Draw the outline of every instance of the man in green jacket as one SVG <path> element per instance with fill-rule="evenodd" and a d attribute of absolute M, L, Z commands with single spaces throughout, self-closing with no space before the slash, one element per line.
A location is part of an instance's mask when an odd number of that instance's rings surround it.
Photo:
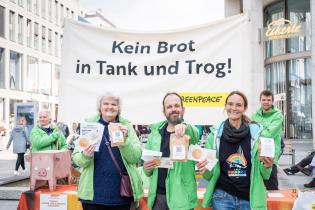
<path fill-rule="evenodd" d="M 265 90 L 260 93 L 260 102 L 261 106 L 252 116 L 252 120 L 260 123 L 263 127 L 261 134 L 262 137 L 273 138 L 275 143 L 276 151 L 273 168 L 272 167 L 272 172 L 269 179 L 265 181 L 265 185 L 268 190 L 278 190 L 277 167 L 277 162 L 280 157 L 281 145 L 281 135 L 283 131 L 283 116 L 282 112 L 273 106 L 274 96 L 272 92 L 268 90 Z"/>
<path fill-rule="evenodd" d="M 193 161 L 179 162 L 174 162 L 173 167 L 169 169 L 163 168 L 156 168 L 156 163 L 153 161 L 146 161 L 144 164 L 144 173 L 150 178 L 149 181 L 148 204 L 149 209 L 158 210 L 185 210 L 192 209 L 196 206 L 198 201 L 197 194 L 197 186 L 195 176 L 195 164 Z M 175 133 L 179 138 L 185 134 L 190 136 L 190 144 L 198 144 L 198 132 L 195 126 L 183 123 L 183 117 L 185 109 L 184 109 L 182 100 L 179 94 L 175 93 L 168 93 L 164 96 L 163 103 L 163 112 L 167 120 L 151 125 L 151 133 L 148 138 L 148 141 L 145 148 L 149 150 L 162 151 L 162 157 L 170 157 L 170 134 Z"/>
<path fill-rule="evenodd" d="M 33 152 L 49 150 L 66 150 L 67 146 L 66 141 L 64 136 L 57 126 L 53 126 L 51 123 L 51 116 L 50 111 L 46 110 L 43 110 L 38 113 L 39 120 L 38 118 L 39 125 L 35 126 L 32 130 L 30 135 L 31 145 L 32 143 L 31 151 Z"/>

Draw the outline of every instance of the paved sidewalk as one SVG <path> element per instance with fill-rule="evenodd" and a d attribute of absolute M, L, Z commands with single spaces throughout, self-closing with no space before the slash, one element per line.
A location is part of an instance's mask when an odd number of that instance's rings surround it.
<path fill-rule="evenodd" d="M 13 174 L 15 166 L 17 155 L 12 153 L 12 143 L 9 149 L 10 150 L 6 150 L 6 146 L 8 141 L 8 136 L 0 138 L 0 180 L 7 179 L 13 179 L 17 177 Z M 0 210 L 16 210 L 18 205 L 18 200 L 0 200 Z M 26 166 L 29 170 L 29 163 L 26 162 Z M 20 187 L 24 187 L 28 185 L 27 184 L 25 184 Z M 1 185 L 0 187 L 0 192 L 1 190 Z M 21 172 L 21 167 L 20 170 Z"/>
<path fill-rule="evenodd" d="M 287 176 L 283 171 L 284 170 L 279 170 L 278 173 L 279 184 L 280 184 L 279 188 L 282 189 L 290 189 L 294 188 L 301 189 L 306 189 L 303 185 L 303 184 L 308 183 L 312 180 L 312 174 L 311 176 L 307 176 L 302 173 L 298 173 L 294 175 Z M 296 163 L 297 163 L 302 159 L 307 156 L 309 152 L 313 151 L 313 146 L 311 141 L 304 141 L 300 140 L 300 141 L 293 142 L 293 147 L 295 148 L 296 154 Z M 291 166 L 291 156 L 285 155 L 280 158 L 279 163 L 279 167 L 282 169 L 286 168 Z"/>

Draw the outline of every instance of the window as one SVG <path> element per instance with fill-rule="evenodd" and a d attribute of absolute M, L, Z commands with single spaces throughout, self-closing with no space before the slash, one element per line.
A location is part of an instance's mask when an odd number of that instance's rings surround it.
<path fill-rule="evenodd" d="M 28 56 L 27 61 L 27 65 L 26 80 L 25 78 L 26 84 L 26 91 L 36 93 L 38 92 L 38 78 L 39 64 L 38 59 L 30 56 Z"/>
<path fill-rule="evenodd" d="M 43 19 L 46 19 L 46 0 L 41 0 L 41 15 Z"/>
<path fill-rule="evenodd" d="M 22 54 L 12 51 L 10 51 L 10 65 L 9 70 L 10 74 L 9 77 L 9 81 L 10 89 L 17 90 L 22 90 Z"/>
<path fill-rule="evenodd" d="M 32 23 L 30 19 L 27 19 L 27 45 L 28 47 L 32 47 Z"/>
<path fill-rule="evenodd" d="M 0 48 L 0 88 L 5 88 L 5 72 L 4 63 L 4 59 L 5 53 L 4 48 Z"/>
<path fill-rule="evenodd" d="M 22 103 L 22 100 L 16 100 L 10 99 L 9 103 L 10 111 L 9 113 L 10 117 L 9 121 L 10 125 L 14 124 L 15 120 L 14 122 L 15 117 L 14 119 L 15 113 L 15 104 L 18 103 Z"/>
<path fill-rule="evenodd" d="M 5 8 L 1 6 L 0 7 L 0 37 L 5 37 Z"/>
<path fill-rule="evenodd" d="M 64 7 L 62 3 L 60 6 L 60 25 L 64 26 L 63 25 L 64 15 Z"/>
<path fill-rule="evenodd" d="M 42 52 L 44 52 L 45 54 L 46 50 L 46 27 L 42 26 L 42 43 L 41 41 L 42 45 Z"/>
<path fill-rule="evenodd" d="M 312 139 L 312 102 L 311 98 L 312 94 L 311 83 L 311 65 L 310 63 L 311 37 L 310 33 L 311 27 L 310 0 L 283 0 L 277 1 L 264 9 L 264 25 L 266 27 L 270 23 L 281 18 L 287 19 L 293 23 L 297 23 L 301 24 L 301 32 L 298 36 L 270 41 L 265 42 L 265 58 L 282 55 L 282 60 L 266 65 L 266 87 L 274 92 L 275 96 L 274 106 L 283 110 L 285 122 L 285 138 L 298 139 Z M 300 56 L 299 52 L 305 52 L 305 57 Z"/>
<path fill-rule="evenodd" d="M 56 25 L 59 25 L 58 8 L 58 3 L 59 2 L 55 1 L 54 8 L 55 22 Z"/>
<path fill-rule="evenodd" d="M 292 0 L 288 0 L 287 2 L 288 8 L 288 13 L 289 17 L 286 19 L 288 19 L 294 23 L 298 23 L 302 24 L 306 26 L 305 30 L 311 32 L 311 25 L 310 2 L 309 0 L 300 0 L 297 2 Z M 288 41 L 288 50 L 287 48 L 288 53 L 292 53 L 310 50 L 311 46 L 311 36 L 312 35 L 308 34 L 307 35 L 289 38 Z"/>
<path fill-rule="evenodd" d="M 15 41 L 15 13 L 12 11 L 10 11 L 9 16 L 9 36 L 11 41 Z"/>
<path fill-rule="evenodd" d="M 39 71 L 39 92 L 43 94 L 50 95 L 51 93 L 52 74 L 52 67 L 51 63 L 44 61 L 42 61 Z"/>
<path fill-rule="evenodd" d="M 302 59 L 294 59 L 288 61 L 289 77 L 289 89 L 290 95 L 287 97 L 290 97 L 289 101 L 288 110 L 289 117 L 288 121 L 288 125 L 290 128 L 289 138 L 306 139 L 312 139 L 312 118 L 310 113 L 312 113 L 312 102 L 311 71 L 310 69 L 311 65 L 310 58 L 304 58 Z"/>
<path fill-rule="evenodd" d="M 32 12 L 32 1 L 31 0 L 27 0 L 27 10 L 30 12 Z"/>
<path fill-rule="evenodd" d="M 18 5 L 21 7 L 25 6 L 23 4 L 23 0 L 18 0 Z"/>
<path fill-rule="evenodd" d="M 51 56 L 52 54 L 52 31 L 50 28 L 48 31 L 48 52 Z"/>
<path fill-rule="evenodd" d="M 55 68 L 53 80 L 53 86 L 52 93 L 54 96 L 58 96 L 58 91 L 59 91 L 58 87 L 60 78 L 60 69 L 61 69 L 60 65 L 55 65 Z"/>
<path fill-rule="evenodd" d="M 39 3 L 38 1 L 40 0 L 33 0 L 34 7 L 34 11 L 37 16 L 39 16 L 39 5 L 38 7 Z"/>
<path fill-rule="evenodd" d="M 48 19 L 51 23 L 52 21 L 52 0 L 48 0 Z"/>
<path fill-rule="evenodd" d="M 266 27 L 272 22 L 281 18 L 284 18 L 284 3 L 282 0 L 281 2 L 273 4 L 273 5 L 265 9 L 264 14 L 264 27 Z M 284 54 L 285 52 L 285 39 L 280 39 L 276 40 L 273 40 L 265 42 L 265 58 L 277 55 Z"/>
<path fill-rule="evenodd" d="M 23 16 L 19 15 L 18 18 L 18 40 L 19 44 L 23 44 Z"/>
<path fill-rule="evenodd" d="M 60 46 L 62 46 L 63 36 L 61 33 L 60 38 Z"/>
<path fill-rule="evenodd" d="M 51 104 L 46 102 L 42 102 L 41 105 L 41 109 L 44 110 L 51 110 Z"/>
<path fill-rule="evenodd" d="M 34 25 L 34 47 L 37 51 L 39 48 L 39 27 L 38 23 L 35 22 Z"/>
<path fill-rule="evenodd" d="M 3 121 L 5 120 L 5 98 L 0 98 L 0 120 Z"/>
<path fill-rule="evenodd" d="M 55 32 L 55 41 L 54 39 L 55 43 L 55 54 L 54 52 L 55 57 L 59 57 L 59 36 L 57 32 Z"/>

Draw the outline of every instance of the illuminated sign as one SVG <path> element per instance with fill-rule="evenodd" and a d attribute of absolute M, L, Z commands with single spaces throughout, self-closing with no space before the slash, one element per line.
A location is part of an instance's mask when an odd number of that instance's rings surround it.
<path fill-rule="evenodd" d="M 281 39 L 293 37 L 299 35 L 301 31 L 301 27 L 302 27 L 300 23 L 293 23 L 290 21 L 283 18 L 282 18 L 275 21 L 271 22 L 268 26 L 266 30 L 265 35 L 269 40 Z"/>

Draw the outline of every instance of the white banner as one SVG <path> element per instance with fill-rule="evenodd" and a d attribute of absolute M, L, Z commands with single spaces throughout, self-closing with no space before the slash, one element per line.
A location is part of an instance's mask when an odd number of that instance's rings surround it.
<path fill-rule="evenodd" d="M 233 90 L 240 90 L 245 93 L 250 93 L 250 82 L 251 76 L 249 67 L 250 55 L 249 23 L 246 15 L 238 15 L 224 20 L 196 27 L 173 31 L 150 33 L 143 33 L 112 29 L 102 29 L 89 25 L 68 20 L 65 25 L 62 53 L 62 64 L 59 95 L 59 121 L 69 122 L 81 121 L 90 116 L 96 114 L 96 101 L 99 95 L 110 92 L 121 97 L 122 101 L 122 115 L 135 124 L 150 124 L 165 119 L 162 112 L 162 98 L 168 92 L 177 92 L 182 95 L 186 107 L 185 120 L 194 124 L 213 124 L 224 118 L 223 107 L 226 95 Z"/>

